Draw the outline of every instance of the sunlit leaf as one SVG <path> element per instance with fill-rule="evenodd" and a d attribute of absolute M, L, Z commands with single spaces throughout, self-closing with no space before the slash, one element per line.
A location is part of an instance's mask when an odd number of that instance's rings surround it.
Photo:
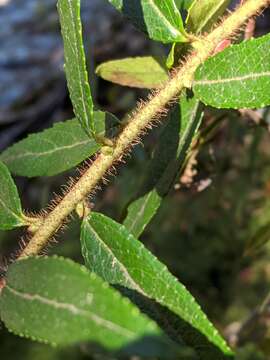
<path fill-rule="evenodd" d="M 0 310 L 1 318 L 9 330 L 16 334 L 36 340 L 53 344 L 65 345 L 78 342 L 87 341 L 96 342 L 106 347 L 114 349 L 124 346 L 132 342 L 139 340 L 146 335 L 158 335 L 159 331 L 157 325 L 140 313 L 138 309 L 93 273 L 89 273 L 87 269 L 69 260 L 54 257 L 50 258 L 33 258 L 17 261 L 9 267 L 6 280 L 6 285 L 2 291 L 0 299 Z"/>
<path fill-rule="evenodd" d="M 82 27 L 80 15 L 80 0 L 58 0 L 57 5 L 61 26 L 62 37 L 64 44 L 65 66 L 66 77 L 71 100 L 76 118 L 78 119 L 82 127 L 89 136 L 95 134 L 95 127 L 93 115 L 94 110 L 90 87 L 88 79 L 85 56 L 83 45 L 82 32 Z"/>
<path fill-rule="evenodd" d="M 163 43 L 180 42 L 186 42 L 187 40 L 182 20 L 181 15 L 174 1 L 175 0 L 107 0 L 126 16 L 131 19 L 134 24 L 141 30 L 148 34 L 151 39 L 163 42 Z"/>
<path fill-rule="evenodd" d="M 0 155 L 0 159 L 7 165 L 12 172 L 18 175 L 30 177 L 41 176 L 50 176 L 55 175 L 72 168 L 99 150 L 101 146 L 96 143 L 94 139 L 89 138 L 76 119 L 58 123 L 51 128 L 39 133 L 30 135 L 25 139 L 15 144 L 6 150 Z M 104 136 L 106 133 L 106 129 L 110 128 L 117 123 L 117 119 L 111 114 L 99 111 L 94 113 L 94 118 L 96 133 L 99 136 Z"/>
<path fill-rule="evenodd" d="M 18 193 L 17 188 L 9 172 L 7 167 L 0 161 L 0 229 L 7 230 L 17 227 L 25 225 L 23 217 L 20 199 Z"/>
<path fill-rule="evenodd" d="M 186 26 L 188 31 L 196 34 L 210 30 L 213 25 L 223 14 L 227 7 L 231 1 L 229 0 L 194 0 L 192 4 L 189 9 L 188 14 L 186 21 Z"/>
<path fill-rule="evenodd" d="M 121 285 L 133 290 L 146 297 L 154 300 L 166 307 L 205 336 L 211 342 L 219 348 L 225 353 L 230 353 L 230 350 L 223 339 L 208 319 L 187 289 L 169 272 L 167 268 L 138 241 L 124 226 L 101 214 L 96 213 L 92 213 L 83 222 L 81 234 L 82 250 L 86 265 L 109 283 Z M 192 339 L 190 334 L 183 332 L 182 337 L 186 344 L 191 345 L 195 345 L 197 339 Z"/>
<path fill-rule="evenodd" d="M 193 84 L 193 89 L 197 98 L 206 104 L 219 108 L 259 108 L 264 107 L 270 104 L 270 34 L 262 37 L 244 42 L 238 45 L 234 45 L 228 48 L 207 60 L 204 64 L 200 66 L 195 75 L 195 80 Z"/>
<path fill-rule="evenodd" d="M 171 69 L 173 67 L 175 60 L 175 51 L 176 43 L 174 43 L 171 48 L 166 61 L 166 65 L 168 69 Z"/>

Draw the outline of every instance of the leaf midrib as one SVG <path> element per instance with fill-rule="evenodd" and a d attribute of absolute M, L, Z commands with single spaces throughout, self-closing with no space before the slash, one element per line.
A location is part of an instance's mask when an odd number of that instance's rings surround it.
<path fill-rule="evenodd" d="M 193 85 L 211 85 L 227 83 L 232 82 L 238 82 L 248 80 L 254 80 L 261 77 L 265 77 L 270 76 L 270 71 L 265 71 L 267 72 L 255 73 L 249 74 L 241 76 L 239 76 L 228 78 L 219 79 L 207 80 L 208 79 L 202 80 L 195 80 L 193 83 Z"/>
<path fill-rule="evenodd" d="M 50 155 L 63 150 L 70 149 L 84 145 L 88 143 L 90 144 L 91 139 L 88 139 L 83 141 L 71 144 L 72 145 L 66 145 L 52 149 L 47 151 L 41 152 L 31 152 L 29 151 L 18 155 L 14 155 L 5 157 L 3 155 L 2 160 L 4 160 L 6 164 L 7 163 L 11 161 L 20 159 L 22 158 L 31 156 L 35 157 L 39 157 Z"/>
<path fill-rule="evenodd" d="M 41 303 L 55 308 L 56 309 L 60 309 L 68 311 L 71 315 L 77 316 L 75 315 L 86 317 L 95 322 L 96 324 L 125 337 L 130 339 L 134 338 L 136 334 L 128 329 L 114 323 L 99 316 L 88 310 L 84 310 L 77 307 L 76 305 L 67 303 L 59 302 L 58 300 L 52 299 L 42 296 L 38 294 L 32 294 L 19 291 L 15 289 L 8 285 L 4 288 L 13 294 L 13 295 L 21 298 L 26 301 L 36 301 Z"/>
<path fill-rule="evenodd" d="M 139 223 L 142 218 L 144 214 L 144 211 L 146 207 L 146 205 L 151 198 L 152 196 L 153 191 L 154 190 L 150 191 L 139 209 L 138 213 L 137 211 L 137 216 L 135 216 L 133 222 L 130 224 L 129 229 L 130 232 L 133 232 L 135 227 Z"/>
<path fill-rule="evenodd" d="M 198 32 L 200 32 L 207 24 L 214 14 L 216 14 L 221 7 L 223 6 L 224 2 L 225 1 L 221 0 L 218 4 L 216 4 L 215 8 L 212 8 L 211 11 L 211 15 L 210 17 L 208 16 L 205 17 L 203 23 L 202 21 L 201 25 L 197 31 Z"/>
<path fill-rule="evenodd" d="M 168 26 L 167 27 L 174 36 L 181 36 L 181 34 L 179 30 L 174 26 L 173 26 L 163 13 L 162 13 L 158 7 L 153 1 L 154 0 L 148 0 L 151 5 L 152 3 L 152 7 L 153 9 L 162 20 L 163 18 L 164 23 Z"/>
<path fill-rule="evenodd" d="M 145 296 L 148 297 L 148 296 L 132 277 L 125 266 L 124 265 L 117 257 L 114 253 L 112 249 L 107 246 L 107 245 L 102 239 L 92 226 L 91 227 L 88 221 L 85 222 L 85 223 L 89 230 L 90 231 L 91 231 L 104 249 L 116 260 L 122 272 L 133 289 L 136 290 Z"/>
<path fill-rule="evenodd" d="M 89 121 L 91 125 L 91 123 L 87 109 L 87 104 L 86 106 L 84 95 L 85 95 L 82 83 L 82 82 L 86 83 L 83 81 L 80 67 L 77 65 L 75 67 L 77 70 L 78 75 L 79 79 L 78 83 L 79 85 L 81 96 L 80 96 L 82 101 L 84 118 L 85 124 L 87 126 Z M 77 33 L 76 22 L 76 18 L 74 17 L 73 8 L 72 3 L 71 5 L 71 0 L 68 0 L 69 7 L 72 19 L 71 20 L 72 25 L 75 36 L 75 40 L 74 42 L 75 44 L 74 48 L 71 44 L 71 48 L 75 50 L 74 54 L 77 59 L 76 64 L 80 63 L 80 59 L 79 50 L 77 46 L 78 44 Z M 89 84 L 85 84 L 86 87 Z"/>
<path fill-rule="evenodd" d="M 19 223 L 22 223 L 22 219 L 12 210 L 11 209 L 11 208 L 7 206 L 5 202 L 1 199 L 1 196 L 0 198 L 0 202 L 4 209 L 5 209 L 16 218 L 19 220 Z"/>

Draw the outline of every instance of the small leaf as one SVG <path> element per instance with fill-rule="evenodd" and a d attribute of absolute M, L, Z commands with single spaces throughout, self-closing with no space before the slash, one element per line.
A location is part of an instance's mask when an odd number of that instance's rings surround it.
<path fill-rule="evenodd" d="M 123 223 L 126 227 L 134 236 L 139 237 L 155 215 L 160 206 L 162 201 L 162 197 L 158 193 L 155 188 L 145 194 L 133 200 L 129 205 L 127 210 L 128 212 L 126 217 Z"/>
<path fill-rule="evenodd" d="M 195 300 L 185 287 L 170 273 L 166 267 L 143 246 L 124 226 L 101 214 L 95 213 L 91 213 L 89 217 L 84 220 L 81 233 L 82 251 L 86 265 L 111 284 L 118 284 L 134 290 L 146 297 L 155 300 L 160 304 L 167 307 L 171 311 L 200 332 L 205 335 L 208 340 L 224 352 L 229 354 L 230 350 L 223 339 L 205 315 Z M 182 336 L 187 345 L 194 345 L 195 339 L 191 340 L 193 344 L 190 343 L 190 338 L 187 333 L 183 333 Z"/>
<path fill-rule="evenodd" d="M 234 45 L 228 48 L 209 59 L 202 65 L 196 71 L 193 87 L 196 97 L 206 104 L 218 108 L 259 108 L 264 107 L 270 104 L 270 34 L 262 37 L 244 42 L 239 45 Z"/>
<path fill-rule="evenodd" d="M 164 197 L 166 196 L 183 166 L 192 140 L 196 133 L 202 118 L 202 111 L 198 101 L 194 98 L 186 98 L 185 96 L 181 98 L 180 103 L 169 116 L 167 125 L 161 134 L 159 142 L 154 152 L 153 157 L 148 166 L 147 172 L 143 183 L 135 197 L 128 206 L 127 213 L 124 224 L 127 228 L 134 236 L 139 237 L 140 235 L 156 213 Z"/>
<path fill-rule="evenodd" d="M 135 87 L 142 88 L 157 88 L 162 86 L 169 78 L 167 70 L 163 60 L 149 56 L 150 57 L 142 57 L 128 58 L 117 60 L 110 61 L 103 63 L 97 67 L 96 72 L 99 76 L 106 80 L 125 86 Z"/>
<path fill-rule="evenodd" d="M 93 118 L 93 104 L 90 87 L 88 79 L 85 56 L 83 45 L 82 32 L 82 26 L 80 16 L 80 0 L 58 0 L 57 5 L 61 25 L 61 29 L 64 45 L 65 65 L 65 69 L 70 96 L 76 118 L 78 119 L 82 127 L 86 132 L 88 136 L 95 134 L 95 126 Z"/>
<path fill-rule="evenodd" d="M 40 133 L 30 135 L 25 139 L 15 144 L 6 150 L 0 155 L 0 159 L 7 165 L 12 172 L 18 175 L 30 177 L 41 176 L 50 176 L 58 174 L 72 168 L 99 150 L 101 146 L 87 136 L 76 119 L 57 123 L 53 127 Z M 106 129 L 114 127 L 118 122 L 117 118 L 108 113 L 97 111 L 94 114 L 95 127 L 98 136 L 105 136 Z"/>
<path fill-rule="evenodd" d="M 143 337 L 148 334 L 158 335 L 159 331 L 156 325 L 139 312 L 137 308 L 124 298 L 115 290 L 111 288 L 93 273 L 89 273 L 87 269 L 69 260 L 54 257 L 50 258 L 45 257 L 41 258 L 30 258 L 18 261 L 9 266 L 6 281 L 6 285 L 2 291 L 0 299 L 0 310 L 1 318 L 9 330 L 16 334 L 36 340 L 53 344 L 65 345 L 85 341 L 95 341 L 106 347 L 114 349 L 124 346 Z"/>
<path fill-rule="evenodd" d="M 23 216 L 20 199 L 18 193 L 17 188 L 9 172 L 7 167 L 0 161 L 0 229 L 8 230 L 25 225 L 23 218 Z"/>
<path fill-rule="evenodd" d="M 260 227 L 249 239 L 246 246 L 245 251 L 245 255 L 249 256 L 255 254 L 259 251 L 269 242 L 270 238 L 270 223 L 266 223 L 266 224 Z"/>
<path fill-rule="evenodd" d="M 176 43 L 173 43 L 172 47 L 171 48 L 166 61 L 166 65 L 168 69 L 171 69 L 173 67 L 175 60 L 175 47 Z"/>
<path fill-rule="evenodd" d="M 188 14 L 186 21 L 186 27 L 188 31 L 197 34 L 210 30 L 211 28 L 224 12 L 231 1 L 232 0 L 194 0 L 192 4 L 189 9 Z"/>
<path fill-rule="evenodd" d="M 183 9 L 188 10 L 192 4 L 194 0 L 175 0 L 178 2 L 183 3 L 182 6 Z"/>
<path fill-rule="evenodd" d="M 187 42 L 187 35 L 185 31 L 180 13 L 174 1 L 175 0 L 108 0 L 109 2 L 126 16 L 141 30 L 148 34 L 151 39 L 163 42 L 163 43 L 182 42 Z"/>
<path fill-rule="evenodd" d="M 174 0 L 175 3 L 178 9 L 182 10 L 183 9 L 187 10 L 193 0 Z"/>

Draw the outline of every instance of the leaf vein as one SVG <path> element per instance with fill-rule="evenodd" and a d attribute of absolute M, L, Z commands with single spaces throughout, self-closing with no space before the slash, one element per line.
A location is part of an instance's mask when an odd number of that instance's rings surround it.
<path fill-rule="evenodd" d="M 60 302 L 54 299 L 50 299 L 42 296 L 38 294 L 31 294 L 23 292 L 18 291 L 11 287 L 6 284 L 6 289 L 12 293 L 13 295 L 21 298 L 27 301 L 37 301 L 43 304 L 48 305 L 56 309 L 60 309 L 65 310 L 74 315 L 83 316 L 87 317 L 93 321 L 98 325 L 127 337 L 128 338 L 133 338 L 135 334 L 131 331 L 123 327 L 105 319 L 95 314 L 88 310 L 84 310 L 79 308 L 73 304 L 66 303 Z"/>
<path fill-rule="evenodd" d="M 207 80 L 209 79 L 202 80 L 198 80 L 194 81 L 193 85 L 208 85 L 221 84 L 225 83 L 249 80 L 257 79 L 257 78 L 270 76 L 270 71 L 265 71 L 267 72 L 255 73 L 249 74 L 241 76 L 239 76 L 228 78 L 219 79 Z"/>
<path fill-rule="evenodd" d="M 121 269 L 121 270 L 127 281 L 132 287 L 135 291 L 136 290 L 145 296 L 148 297 L 148 296 L 143 290 L 134 280 L 131 276 L 126 268 L 122 262 L 120 262 L 113 252 L 112 249 L 107 246 L 96 231 L 90 225 L 87 221 L 86 224 L 86 225 L 89 229 L 89 231 L 93 233 L 95 237 L 106 250 L 109 254 L 110 253 L 113 258 L 114 262 L 116 260 Z"/>

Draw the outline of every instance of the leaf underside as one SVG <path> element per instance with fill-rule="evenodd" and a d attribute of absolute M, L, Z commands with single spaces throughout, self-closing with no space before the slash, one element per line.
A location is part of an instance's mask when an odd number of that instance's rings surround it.
<path fill-rule="evenodd" d="M 99 76 L 106 80 L 125 86 L 135 87 L 140 88 L 147 88 L 149 89 L 162 87 L 169 77 L 163 60 L 156 58 L 148 56 L 149 57 L 140 57 L 128 58 L 117 60 L 110 61 L 103 63 L 97 67 L 96 72 Z"/>

